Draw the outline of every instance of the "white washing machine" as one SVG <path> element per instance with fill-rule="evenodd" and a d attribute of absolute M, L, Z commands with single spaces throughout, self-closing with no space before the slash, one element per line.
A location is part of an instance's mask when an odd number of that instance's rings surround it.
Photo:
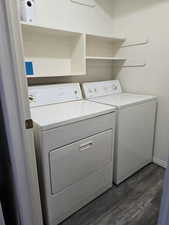
<path fill-rule="evenodd" d="M 152 161 L 153 157 L 154 139 L 156 116 L 157 98 L 153 96 L 130 94 L 132 93 L 123 93 L 121 86 L 119 81 L 115 80 L 112 81 L 84 83 L 83 87 L 86 98 L 92 101 L 118 107 L 117 108 L 117 122 L 115 144 L 114 171 L 114 175 L 113 177 L 114 183 L 118 184 Z"/>
<path fill-rule="evenodd" d="M 41 195 L 45 220 L 47 225 L 55 225 L 59 223 L 86 204 L 104 192 L 112 186 L 114 139 L 115 129 L 115 119 L 116 113 L 114 107 L 88 101 L 82 99 L 81 89 L 79 84 L 64 84 L 60 85 L 38 86 L 28 88 L 31 108 L 31 113 L 34 124 L 35 143 L 36 147 Z"/>

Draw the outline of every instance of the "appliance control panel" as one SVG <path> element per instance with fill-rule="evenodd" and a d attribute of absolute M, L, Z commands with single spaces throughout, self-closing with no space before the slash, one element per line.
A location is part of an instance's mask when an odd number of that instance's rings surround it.
<path fill-rule="evenodd" d="M 122 92 L 121 86 L 119 81 L 117 80 L 113 80 L 111 81 L 96 82 L 92 82 L 84 83 L 83 86 L 83 90 L 86 98 L 92 98 L 104 96 L 114 94 L 118 94 Z"/>
<path fill-rule="evenodd" d="M 30 106 L 33 107 L 43 106 L 47 105 L 60 103 L 78 100 L 81 100 L 82 98 L 82 94 L 81 90 L 80 85 L 79 83 L 73 83 L 69 84 L 59 84 L 53 85 L 37 86 L 29 87 L 29 98 Z"/>

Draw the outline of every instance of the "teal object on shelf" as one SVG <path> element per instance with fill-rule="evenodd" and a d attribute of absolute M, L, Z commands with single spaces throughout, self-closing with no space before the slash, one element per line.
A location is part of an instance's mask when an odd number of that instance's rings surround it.
<path fill-rule="evenodd" d="M 25 61 L 25 65 L 26 75 L 34 75 L 33 64 L 31 61 L 27 61 L 26 63 Z"/>

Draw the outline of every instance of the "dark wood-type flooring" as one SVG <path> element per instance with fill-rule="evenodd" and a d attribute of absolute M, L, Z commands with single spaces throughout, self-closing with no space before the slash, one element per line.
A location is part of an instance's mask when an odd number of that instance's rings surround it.
<path fill-rule="evenodd" d="M 151 164 L 141 170 L 133 176 L 127 180 L 117 187 L 115 186 L 111 189 L 80 210 L 76 213 L 60 224 L 61 225 L 156 225 L 158 217 L 163 183 L 164 173 L 164 169 L 153 164 Z"/>

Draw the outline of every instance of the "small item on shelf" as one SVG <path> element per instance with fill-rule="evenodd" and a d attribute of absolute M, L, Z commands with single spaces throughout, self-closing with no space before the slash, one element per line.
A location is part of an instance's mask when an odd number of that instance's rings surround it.
<path fill-rule="evenodd" d="M 25 22 L 31 23 L 35 23 L 36 21 L 36 4 L 35 0 L 20 0 L 21 2 L 21 8 L 20 6 L 21 14 L 21 20 Z"/>
<path fill-rule="evenodd" d="M 28 76 L 33 75 L 34 75 L 33 64 L 31 61 L 26 61 L 25 63 L 25 67 L 26 75 L 30 75 Z"/>

